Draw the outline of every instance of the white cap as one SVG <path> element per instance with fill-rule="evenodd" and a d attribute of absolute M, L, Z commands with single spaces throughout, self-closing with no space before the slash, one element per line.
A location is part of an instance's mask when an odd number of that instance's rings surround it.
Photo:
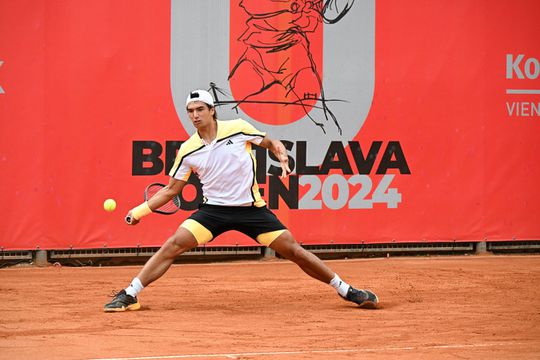
<path fill-rule="evenodd" d="M 214 101 L 212 97 L 208 91 L 202 90 L 198 89 L 200 90 L 193 90 L 188 96 L 186 100 L 186 108 L 190 102 L 197 101 L 201 101 L 213 107 L 214 105 Z"/>

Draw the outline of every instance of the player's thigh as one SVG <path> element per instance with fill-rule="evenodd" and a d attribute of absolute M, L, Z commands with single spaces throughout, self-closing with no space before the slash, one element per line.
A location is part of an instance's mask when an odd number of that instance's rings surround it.
<path fill-rule="evenodd" d="M 290 231 L 286 230 L 270 244 L 268 246 L 282 256 L 288 259 L 294 258 L 302 255 L 305 250 L 301 247 L 295 239 Z"/>
<path fill-rule="evenodd" d="M 192 233 L 188 230 L 180 226 L 175 233 L 168 239 L 165 245 L 175 252 L 183 252 L 188 251 L 198 246 L 198 242 Z"/>

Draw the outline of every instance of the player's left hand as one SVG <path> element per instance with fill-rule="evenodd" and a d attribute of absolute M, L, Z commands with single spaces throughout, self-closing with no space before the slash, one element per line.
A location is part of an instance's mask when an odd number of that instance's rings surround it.
<path fill-rule="evenodd" d="M 269 138 L 266 135 L 259 145 L 271 151 L 279 162 L 282 170 L 280 177 L 282 179 L 286 178 L 291 172 L 289 165 L 289 161 L 286 149 L 284 145 L 281 141 Z"/>
<path fill-rule="evenodd" d="M 282 169 L 282 173 L 280 177 L 282 179 L 286 178 L 291 172 L 291 171 L 288 164 L 288 158 L 284 145 L 277 147 L 275 155 L 280 162 L 280 165 Z"/>
<path fill-rule="evenodd" d="M 284 162 L 280 162 L 282 170 L 282 173 L 280 177 L 282 179 L 286 178 L 291 172 L 291 171 L 288 165 L 288 159 Z"/>

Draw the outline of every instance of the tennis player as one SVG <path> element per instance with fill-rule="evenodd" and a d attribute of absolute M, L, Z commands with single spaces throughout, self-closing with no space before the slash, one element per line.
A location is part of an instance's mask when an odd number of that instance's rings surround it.
<path fill-rule="evenodd" d="M 141 306 L 137 297 L 144 288 L 161 277 L 169 268 L 177 256 L 211 240 L 226 231 L 237 230 L 249 236 L 262 245 L 267 246 L 283 257 L 294 262 L 308 275 L 333 287 L 342 298 L 366 308 L 377 307 L 378 297 L 372 291 L 355 289 L 344 281 L 316 256 L 299 245 L 291 233 L 267 207 L 265 201 L 261 198 L 256 180 L 256 165 L 250 144 L 256 144 L 271 151 L 280 162 L 283 178 L 287 177 L 290 172 L 286 150 L 281 141 L 272 139 L 242 119 L 224 121 L 218 120 L 212 96 L 205 90 L 195 90 L 188 95 L 186 102 L 187 113 L 197 131 L 179 149 L 174 165 L 171 170 L 169 183 L 152 198 L 129 211 L 127 215 L 132 218 L 131 225 L 136 225 L 142 218 L 169 201 L 182 191 L 191 173 L 195 173 L 201 181 L 203 193 L 203 201 L 198 210 L 182 223 L 178 229 L 148 261 L 126 289 L 120 291 L 104 308 L 104 312 L 116 312 L 130 310 L 138 310 Z"/>

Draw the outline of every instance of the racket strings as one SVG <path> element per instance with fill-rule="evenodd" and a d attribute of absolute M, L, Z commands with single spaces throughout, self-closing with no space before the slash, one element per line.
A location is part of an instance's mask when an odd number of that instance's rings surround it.
<path fill-rule="evenodd" d="M 169 201 L 157 209 L 153 210 L 156 212 L 169 213 L 175 213 L 180 207 L 180 199 L 178 194 Z M 155 184 L 148 187 L 146 191 L 146 196 L 147 200 L 155 196 L 158 191 L 165 186 L 159 184 Z"/>
<path fill-rule="evenodd" d="M 159 211 L 169 213 L 173 213 L 177 211 L 179 207 L 179 205 L 175 205 L 177 204 L 172 200 L 171 200 L 156 210 Z"/>

